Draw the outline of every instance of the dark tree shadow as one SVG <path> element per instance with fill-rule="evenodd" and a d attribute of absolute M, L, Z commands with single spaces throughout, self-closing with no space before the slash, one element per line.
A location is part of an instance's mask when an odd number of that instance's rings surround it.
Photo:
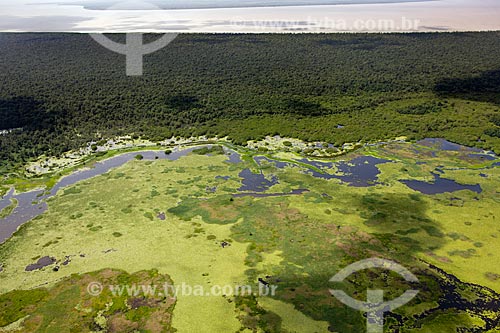
<path fill-rule="evenodd" d="M 272 209 L 265 219 L 270 224 L 265 228 L 256 227 L 258 220 L 246 220 L 234 230 L 251 232 L 243 239 L 263 246 L 254 253 L 251 249 L 250 254 L 256 256 L 261 252 L 281 251 L 284 261 L 295 265 L 282 264 L 276 276 L 249 269 L 249 276 L 252 280 L 260 277 L 278 286 L 277 299 L 293 304 L 296 309 L 316 320 L 327 321 L 332 331 L 341 332 L 359 332 L 366 331 L 365 325 L 366 319 L 361 311 L 349 308 L 330 294 L 329 289 L 342 289 L 350 296 L 361 301 L 367 298 L 366 290 L 384 290 L 385 301 L 395 299 L 409 289 L 415 289 L 420 291 L 416 298 L 401 308 L 386 314 L 385 332 L 402 332 L 429 326 L 453 316 L 454 320 L 442 332 L 479 332 L 495 326 L 500 322 L 499 295 L 490 289 L 461 281 L 457 278 L 419 259 L 421 253 L 431 253 L 445 245 L 447 239 L 439 222 L 426 215 L 430 207 L 421 194 L 371 193 L 360 196 L 354 193 L 347 198 L 336 198 L 342 201 L 342 207 L 351 207 L 342 213 L 360 215 L 368 229 L 334 220 L 330 223 L 321 223 L 299 214 L 290 222 L 286 212 L 290 212 L 289 205 Z M 386 269 L 366 269 L 353 274 L 342 283 L 330 283 L 329 279 L 348 265 L 372 257 L 377 257 L 392 260 L 407 268 L 420 279 L 418 283 L 407 282 L 401 276 Z M 330 200 L 333 210 L 336 206 L 334 196 L 321 198 L 309 194 L 318 203 Z M 485 321 L 483 327 L 477 325 L 464 314 L 470 314 Z M 274 227 L 281 242 L 274 245 L 270 239 L 273 232 Z"/>
<path fill-rule="evenodd" d="M 70 138 L 69 133 L 74 133 L 68 123 L 69 119 L 67 111 L 60 109 L 47 109 L 44 103 L 30 96 L 20 96 L 8 99 L 0 99 L 0 129 L 9 131 L 0 136 L 0 168 L 7 166 L 11 167 L 18 163 L 22 164 L 31 159 L 36 158 L 43 154 L 48 154 L 57 156 L 64 152 L 78 147 L 83 144 L 83 139 L 79 139 L 74 135 Z"/>
<path fill-rule="evenodd" d="M 8 99 L 0 99 L 0 130 L 6 130 L 16 128 L 22 128 L 27 127 L 34 128 L 47 123 L 43 116 L 44 113 L 43 104 L 32 97 L 21 96 Z"/>
<path fill-rule="evenodd" d="M 434 92 L 442 97 L 448 97 L 472 100 L 476 101 L 493 103 L 500 106 L 500 70 L 484 72 L 478 76 L 466 78 L 451 78 L 440 80 L 434 87 Z"/>

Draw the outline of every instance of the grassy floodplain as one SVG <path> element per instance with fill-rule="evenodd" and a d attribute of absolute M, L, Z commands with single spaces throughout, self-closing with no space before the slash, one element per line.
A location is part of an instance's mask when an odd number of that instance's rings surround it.
<path fill-rule="evenodd" d="M 39 298 L 13 305 L 0 296 L 1 322 L 16 332 L 38 331 L 31 325 L 51 299 L 62 297 L 75 300 L 80 293 L 64 294 L 68 278 L 87 281 L 89 274 L 99 279 L 104 269 L 132 277 L 156 269 L 158 275 L 175 284 L 201 285 L 208 289 L 214 285 L 251 285 L 257 288 L 261 279 L 278 287 L 275 297 L 233 296 L 178 296 L 173 309 L 166 307 L 162 311 L 172 311 L 171 326 L 181 332 L 354 332 L 366 329 L 362 314 L 343 305 L 329 294 L 328 288 L 339 287 L 357 299 L 366 299 L 366 289 L 384 288 L 387 299 L 392 299 L 411 287 L 396 275 L 378 269 L 352 275 L 345 283 L 337 285 L 328 282 L 340 269 L 360 259 L 378 257 L 395 260 L 412 271 L 419 279 L 419 295 L 410 303 L 386 315 L 386 332 L 455 332 L 459 330 L 496 333 L 499 324 L 500 270 L 493 264 L 500 260 L 500 228 L 496 219 L 500 214 L 500 168 L 493 165 L 499 160 L 466 150 L 442 150 L 433 144 L 395 143 L 368 147 L 335 159 L 307 160 L 293 152 L 265 153 L 240 148 L 241 163 L 230 163 L 220 149 L 205 149 L 176 160 L 135 160 L 102 175 L 64 189 L 48 201 L 49 211 L 25 225 L 10 239 L 0 246 L 0 293 L 15 300 L 27 290 L 39 290 Z M 427 195 L 411 189 L 401 180 L 432 181 L 436 172 L 443 179 L 453 180 L 458 184 L 480 185 L 481 192 L 467 190 Z M 350 177 L 343 168 L 354 168 L 354 160 L 368 156 L 380 158 L 383 162 L 375 166 L 380 173 L 366 186 L 350 186 L 349 178 L 344 181 L 334 177 Z M 247 169 L 269 185 L 258 193 L 274 196 L 239 196 Z M 96 319 L 110 324 L 116 314 L 101 303 L 86 314 L 87 331 L 95 330 Z M 25 267 L 46 256 L 54 258 L 57 262 L 39 270 L 25 271 Z M 45 331 L 70 332 L 68 327 L 54 319 Z M 82 314 L 78 307 L 63 309 L 74 317 Z M 10 309 L 21 309 L 25 317 L 13 316 Z M 134 316 L 128 315 L 131 327 L 146 327 L 134 322 Z M 308 189 L 300 194 L 290 195 L 296 189 Z M 82 294 L 86 285 L 76 283 Z M 336 162 L 326 169 L 322 163 Z"/>

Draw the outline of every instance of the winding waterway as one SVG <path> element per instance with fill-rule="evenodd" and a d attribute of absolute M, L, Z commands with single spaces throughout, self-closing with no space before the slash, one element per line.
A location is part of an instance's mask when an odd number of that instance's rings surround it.
<path fill-rule="evenodd" d="M 77 171 L 63 178 L 48 192 L 44 189 L 40 189 L 28 192 L 16 194 L 13 188 L 0 200 L 0 210 L 10 205 L 13 199 L 18 201 L 17 207 L 13 210 L 11 214 L 5 218 L 0 220 L 0 244 L 4 242 L 14 234 L 21 225 L 44 213 L 48 207 L 46 201 L 49 198 L 55 196 L 60 189 L 105 173 L 130 161 L 134 160 L 138 154 L 142 155 L 145 160 L 168 159 L 174 161 L 200 147 L 192 147 L 187 149 L 174 151 L 168 155 L 161 151 L 145 151 L 125 153 L 96 163 L 90 168 Z"/>
<path fill-rule="evenodd" d="M 125 153 L 96 163 L 90 168 L 80 170 L 62 178 L 48 192 L 44 189 L 39 189 L 23 193 L 16 193 L 12 188 L 0 201 L 0 211 L 11 205 L 16 199 L 17 205 L 10 215 L 0 220 L 0 244 L 4 242 L 14 234 L 20 226 L 44 213 L 48 207 L 46 201 L 57 194 L 61 189 L 105 173 L 135 159 L 138 154 L 142 155 L 144 160 L 153 160 L 164 159 L 174 161 L 201 147 L 195 146 L 167 154 L 163 151 L 145 151 Z M 299 160 L 283 162 L 263 156 L 257 156 L 253 158 L 260 167 L 263 162 L 273 163 L 277 169 L 308 165 L 312 167 L 304 171 L 316 178 L 329 179 L 338 179 L 350 186 L 359 187 L 376 186 L 380 171 L 376 165 L 391 162 L 393 161 L 367 156 L 357 157 L 349 161 L 331 162 L 323 162 L 311 160 L 304 158 Z M 289 193 L 263 193 L 278 182 L 278 178 L 275 174 L 266 177 L 262 172 L 254 173 L 247 168 L 242 170 L 239 174 L 242 186 L 237 190 L 241 193 L 233 195 L 237 197 L 243 196 L 266 197 L 289 195 L 299 195 L 307 192 L 307 189 L 296 189 Z M 480 185 L 463 185 L 452 180 L 443 178 L 437 173 L 433 172 L 434 182 L 426 182 L 414 180 L 400 180 L 409 187 L 424 194 L 434 194 L 457 191 L 466 189 L 478 193 L 482 191 Z M 462 151 L 479 156 L 483 160 L 491 160 L 497 158 L 492 153 L 462 146 L 440 139 L 426 139 L 418 143 L 424 146 L 431 146 L 440 150 Z M 229 148 L 225 148 L 227 163 L 242 163 L 239 153 Z M 332 174 L 320 171 L 331 169 L 335 166 L 341 174 Z M 492 167 L 500 166 L 500 162 L 492 164 Z M 212 145 L 206 145 L 209 149 Z"/>

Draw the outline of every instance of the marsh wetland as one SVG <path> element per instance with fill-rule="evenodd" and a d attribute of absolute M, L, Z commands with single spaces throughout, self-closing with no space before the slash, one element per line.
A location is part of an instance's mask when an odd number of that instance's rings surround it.
<path fill-rule="evenodd" d="M 343 156 L 321 159 L 286 151 L 261 152 L 223 142 L 165 152 L 158 150 L 127 153 L 97 162 L 91 167 L 63 177 L 50 188 L 24 193 L 9 191 L 0 202 L 1 212 L 17 201 L 0 221 L 0 232 L 3 242 L 0 246 L 0 304 L 0 327 L 9 332 L 70 332 L 70 327 L 79 327 L 84 331 L 131 332 L 135 330 L 165 332 L 197 332 L 202 326 L 204 332 L 361 332 L 366 328 L 362 312 L 348 308 L 331 296 L 327 289 L 337 286 L 359 300 L 366 299 L 366 289 L 383 288 L 387 299 L 395 298 L 411 286 L 396 275 L 374 269 L 355 274 L 339 285 L 328 280 L 344 267 L 360 259 L 375 257 L 391 259 L 410 269 L 419 278 L 417 298 L 386 316 L 385 332 L 496 332 L 500 322 L 500 270 L 493 263 L 500 261 L 500 227 L 496 218 L 500 213 L 500 159 L 492 153 L 468 148 L 437 139 L 415 142 L 393 142 L 366 146 Z M 210 287 L 214 285 L 258 285 L 264 283 L 278 286 L 276 296 L 232 295 L 201 297 L 181 295 L 140 300 L 105 293 L 95 299 L 85 294 L 86 283 L 94 280 L 110 283 L 118 281 L 165 281 Z M 54 309 L 71 319 L 66 322 L 54 317 Z"/>

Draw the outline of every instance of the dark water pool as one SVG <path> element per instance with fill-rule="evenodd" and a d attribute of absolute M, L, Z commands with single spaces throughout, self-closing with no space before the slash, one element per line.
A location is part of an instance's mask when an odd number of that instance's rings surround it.
<path fill-rule="evenodd" d="M 482 189 L 479 184 L 471 185 L 466 185 L 458 183 L 456 181 L 444 178 L 441 178 L 441 175 L 437 173 L 433 173 L 434 178 L 434 182 L 427 182 L 415 180 L 404 180 L 400 181 L 412 189 L 424 194 L 432 195 L 436 194 L 456 192 L 462 190 L 469 190 L 477 193 L 481 193 Z"/>
<path fill-rule="evenodd" d="M 225 152 L 228 159 L 227 162 L 235 164 L 240 163 L 242 162 L 240 154 L 235 151 L 228 148 L 224 147 L 224 152 Z"/>
<path fill-rule="evenodd" d="M 278 183 L 278 178 L 274 175 L 267 178 L 261 173 L 254 173 L 248 168 L 241 171 L 238 176 L 242 178 L 242 186 L 237 191 L 241 191 L 263 192 L 267 190 L 272 186 Z"/>
<path fill-rule="evenodd" d="M 377 166 L 380 164 L 392 162 L 391 161 L 370 156 L 361 156 L 348 161 L 342 161 L 337 163 L 313 161 L 305 159 L 300 160 L 300 162 L 313 166 L 322 170 L 332 169 L 335 164 L 338 171 L 343 174 L 339 175 L 330 174 L 323 172 L 319 172 L 315 170 L 308 170 L 308 173 L 312 174 L 314 177 L 324 179 L 338 179 L 350 186 L 357 187 L 367 187 L 376 185 L 380 171 Z"/>
<path fill-rule="evenodd" d="M 37 262 L 26 266 L 25 271 L 32 271 L 41 269 L 47 266 L 49 266 L 55 263 L 57 259 L 47 256 L 44 257 L 40 258 Z"/>
<path fill-rule="evenodd" d="M 365 187 L 377 185 L 377 179 L 380 172 L 377 165 L 390 162 L 392 161 L 369 156 L 361 156 L 348 161 L 336 162 L 318 161 L 305 158 L 297 160 L 298 164 L 274 160 L 264 156 L 258 156 L 253 158 L 260 166 L 263 160 L 273 164 L 278 168 L 282 169 L 286 167 L 295 166 L 299 166 L 303 164 L 311 166 L 312 168 L 305 171 L 315 177 L 328 180 L 331 179 L 339 179 L 351 186 L 358 187 Z M 335 166 L 342 175 L 329 174 L 328 171 L 334 169 Z"/>
<path fill-rule="evenodd" d="M 347 162 L 342 162 L 337 165 L 338 170 L 344 175 L 337 177 L 351 186 L 360 187 L 366 187 L 376 185 L 380 171 L 377 166 L 381 164 L 393 162 L 392 161 L 371 156 L 362 156 Z"/>

